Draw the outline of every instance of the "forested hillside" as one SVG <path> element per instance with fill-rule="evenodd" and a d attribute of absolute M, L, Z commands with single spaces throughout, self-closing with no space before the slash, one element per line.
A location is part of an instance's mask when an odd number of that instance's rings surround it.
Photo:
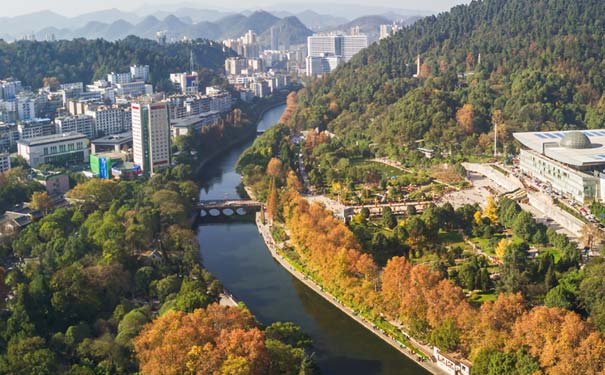
<path fill-rule="evenodd" d="M 218 69 L 222 67 L 226 56 L 230 56 L 235 53 L 229 50 L 225 52 L 221 44 L 205 40 L 199 40 L 188 43 L 174 43 L 163 46 L 154 41 L 131 36 L 116 42 L 109 42 L 101 39 L 93 40 L 78 39 L 70 41 L 44 42 L 20 41 L 14 43 L 0 42 L 0 78 L 13 77 L 22 81 L 24 85 L 32 86 L 34 89 L 42 86 L 44 77 L 56 77 L 61 83 L 82 81 L 86 84 L 96 79 L 105 78 L 107 73 L 113 71 L 120 72 L 127 71 L 131 64 L 150 65 L 150 77 L 153 85 L 160 85 L 160 89 L 168 87 L 167 83 L 170 73 L 188 70 L 190 66 L 190 52 L 193 51 L 196 69 Z"/>
<path fill-rule="evenodd" d="M 401 158 L 417 141 L 423 139 L 426 146 L 460 155 L 482 152 L 489 147 L 494 121 L 498 123 L 500 139 L 508 148 L 512 145 L 510 133 L 517 130 L 593 128 L 603 127 L 605 107 L 605 2 L 598 0 L 487 0 L 456 7 L 449 12 L 426 18 L 358 54 L 350 63 L 310 85 L 298 95 L 298 108 L 292 120 L 296 126 L 327 128 L 350 140 L 374 142 L 382 153 Z M 417 54 L 421 56 L 422 64 L 419 77 L 415 79 Z"/>

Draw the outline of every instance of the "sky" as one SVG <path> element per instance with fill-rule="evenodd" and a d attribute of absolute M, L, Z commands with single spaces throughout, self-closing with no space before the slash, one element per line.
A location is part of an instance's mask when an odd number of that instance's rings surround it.
<path fill-rule="evenodd" d="M 98 0 L 94 1 L 86 0 L 26 0 L 14 1 L 2 0 L 2 16 L 14 16 L 42 10 L 50 10 L 68 16 L 73 16 L 93 11 L 112 8 L 116 8 L 126 11 L 132 11 L 146 4 L 156 5 L 167 4 L 173 7 L 180 1 L 160 0 Z M 414 9 L 436 11 L 445 11 L 455 5 L 469 1 L 461 0 L 424 0 L 420 2 L 416 0 L 329 0 L 322 3 L 332 3 L 361 4 L 369 6 L 379 6 L 403 9 Z M 266 7 L 280 8 L 286 10 L 289 4 L 309 3 L 311 9 L 314 1 L 290 0 L 257 0 L 253 2 L 246 0 L 232 0 L 218 6 L 214 0 L 189 0 L 183 1 L 183 5 L 213 9 L 228 10 L 236 10 L 255 9 Z"/>

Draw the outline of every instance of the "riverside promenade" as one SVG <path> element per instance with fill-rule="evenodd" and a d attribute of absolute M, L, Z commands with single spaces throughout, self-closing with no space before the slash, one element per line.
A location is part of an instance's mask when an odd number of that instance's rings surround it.
<path fill-rule="evenodd" d="M 282 265 L 282 267 L 312 290 L 360 324 L 397 350 L 416 362 L 420 366 L 435 375 L 447 375 L 447 372 L 429 360 L 419 360 L 419 356 L 404 346 L 398 341 L 392 338 L 373 324 L 357 314 L 349 308 L 344 305 L 334 297 L 313 281 L 290 265 L 288 261 L 276 251 L 278 246 L 274 241 L 270 230 L 270 226 L 262 222 L 261 217 L 261 212 L 256 212 L 256 224 L 260 234 L 263 239 L 273 258 Z M 431 349 L 410 338 L 411 344 L 420 349 L 426 356 L 430 358 L 432 354 Z"/>

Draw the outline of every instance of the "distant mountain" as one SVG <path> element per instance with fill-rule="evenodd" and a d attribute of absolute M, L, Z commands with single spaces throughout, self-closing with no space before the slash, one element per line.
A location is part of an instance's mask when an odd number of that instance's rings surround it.
<path fill-rule="evenodd" d="M 341 17 L 336 17 L 331 15 L 325 14 L 320 14 L 314 11 L 310 10 L 306 10 L 296 14 L 296 17 L 310 29 L 316 31 L 318 31 L 337 26 L 348 22 L 348 19 Z"/>
<path fill-rule="evenodd" d="M 77 38 L 95 39 L 99 38 L 111 41 L 122 39 L 130 35 L 151 39 L 155 38 L 157 32 L 165 32 L 168 40 L 181 40 L 182 38 L 220 40 L 239 37 L 252 30 L 258 35 L 261 42 L 266 46 L 270 46 L 270 29 L 273 25 L 278 28 L 282 41 L 282 46 L 287 41 L 290 45 L 304 43 L 308 35 L 313 33 L 299 19 L 293 16 L 279 18 L 265 11 L 255 11 L 248 16 L 237 14 L 228 15 L 214 22 L 204 21 L 192 23 L 190 18 L 184 19 L 171 14 L 162 19 L 150 14 L 134 23 L 121 19 L 111 22 L 91 21 L 79 27 L 71 29 L 52 26 L 42 28 L 34 34 L 38 40 L 44 40 L 54 35 L 56 39 L 65 40 Z M 0 36 L 2 33 L 2 28 L 0 24 Z"/>
<path fill-rule="evenodd" d="M 290 16 L 282 19 L 277 22 L 259 36 L 260 41 L 265 45 L 270 45 L 271 39 L 271 27 L 275 27 L 277 30 L 279 44 L 280 46 L 301 44 L 306 43 L 306 38 L 314 33 L 306 27 L 296 16 Z"/>
<path fill-rule="evenodd" d="M 25 15 L 13 17 L 0 17 L 0 33 L 4 33 L 13 36 L 22 36 L 28 34 L 32 34 L 38 30 L 49 27 L 67 24 L 69 18 L 60 15 L 51 11 L 40 11 Z"/>
<path fill-rule="evenodd" d="M 379 39 L 380 25 L 385 24 L 391 24 L 392 20 L 383 16 L 377 15 L 370 15 L 368 16 L 360 17 L 353 20 L 344 24 L 338 26 L 333 30 L 338 31 L 349 32 L 351 28 L 359 26 L 361 32 L 367 35 L 370 43 L 371 43 Z"/>
<path fill-rule="evenodd" d="M 278 4 L 264 8 L 271 12 L 281 11 L 286 10 L 294 14 L 306 11 L 310 8 L 315 12 L 322 14 L 326 14 L 344 18 L 350 20 L 368 15 L 377 14 L 394 14 L 402 17 L 409 16 L 426 16 L 434 14 L 434 11 L 408 9 L 392 8 L 375 5 L 348 4 L 334 3 L 327 2 L 323 3 L 316 2 L 311 5 L 307 2 L 299 3 L 288 3 L 287 6 Z"/>
<path fill-rule="evenodd" d="M 74 17 L 69 19 L 69 26 L 77 28 L 82 27 L 91 22 L 111 23 L 119 20 L 123 20 L 133 24 L 141 21 L 142 17 L 135 13 L 126 12 L 115 8 L 110 9 L 87 13 Z M 54 26 L 59 26 L 55 24 Z"/>
<path fill-rule="evenodd" d="M 209 21 L 213 22 L 225 17 L 234 13 L 235 12 L 227 12 L 209 9 L 201 9 L 190 7 L 186 7 L 182 8 L 179 8 L 172 11 L 162 10 L 157 11 L 150 14 L 159 19 L 163 19 L 170 15 L 174 15 L 182 20 L 186 18 L 191 19 L 192 23 L 197 23 L 202 22 Z"/>

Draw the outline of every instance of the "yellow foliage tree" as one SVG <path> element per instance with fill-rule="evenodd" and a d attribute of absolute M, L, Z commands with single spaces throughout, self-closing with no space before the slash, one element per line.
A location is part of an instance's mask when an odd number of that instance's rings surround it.
<path fill-rule="evenodd" d="M 482 215 L 481 211 L 476 211 L 474 215 L 473 216 L 476 224 L 481 224 L 482 222 Z"/>
<path fill-rule="evenodd" d="M 511 242 L 507 239 L 503 239 L 501 240 L 500 240 L 497 246 L 495 251 L 497 256 L 501 260 L 503 259 L 507 248 L 510 243 Z"/>
<path fill-rule="evenodd" d="M 483 212 L 483 216 L 487 217 L 490 221 L 493 224 L 498 222 L 497 208 L 495 202 L 493 195 L 489 195 L 487 198 L 486 206 Z"/>

